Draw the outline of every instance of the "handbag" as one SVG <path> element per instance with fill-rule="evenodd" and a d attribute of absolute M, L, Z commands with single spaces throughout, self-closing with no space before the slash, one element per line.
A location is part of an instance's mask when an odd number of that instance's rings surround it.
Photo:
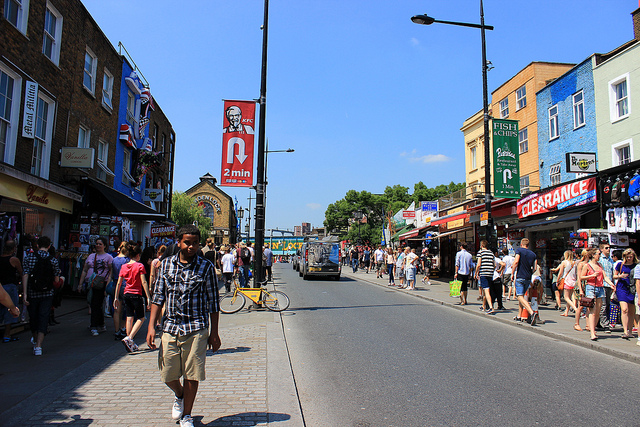
<path fill-rule="evenodd" d="M 595 298 L 591 297 L 581 296 L 580 300 L 579 302 L 581 307 L 593 308 L 595 304 Z"/>
<path fill-rule="evenodd" d="M 90 287 L 93 289 L 100 291 L 100 290 L 104 290 L 106 281 L 104 277 L 94 273 L 90 281 Z"/>
<path fill-rule="evenodd" d="M 460 296 L 462 282 L 458 280 L 454 280 L 454 281 L 449 282 L 450 287 L 450 291 L 449 295 L 452 297 Z"/>
<path fill-rule="evenodd" d="M 557 281 L 557 288 L 559 291 L 563 291 L 564 289 L 564 278 L 562 278 Z"/>

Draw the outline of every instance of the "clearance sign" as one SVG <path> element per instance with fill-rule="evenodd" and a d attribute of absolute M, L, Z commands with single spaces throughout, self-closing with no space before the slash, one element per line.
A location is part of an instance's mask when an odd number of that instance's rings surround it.
<path fill-rule="evenodd" d="M 517 204 L 517 212 L 519 218 L 525 218 L 529 216 L 534 215 L 562 210 L 571 207 L 576 207 L 596 202 L 596 178 L 588 178 L 583 180 L 574 182 L 551 189 L 535 193 L 521 199 Z"/>

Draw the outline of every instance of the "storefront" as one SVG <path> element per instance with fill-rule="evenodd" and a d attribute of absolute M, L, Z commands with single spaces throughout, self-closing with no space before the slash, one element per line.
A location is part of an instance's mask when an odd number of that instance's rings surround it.
<path fill-rule="evenodd" d="M 438 226 L 439 233 L 437 237 L 438 243 L 438 267 L 442 276 L 453 276 L 455 269 L 455 256 L 461 243 L 465 243 L 472 244 L 475 239 L 475 234 L 473 226 L 470 222 L 470 216 L 467 210 L 474 202 L 470 202 L 462 206 L 440 212 L 437 220 L 431 222 L 431 226 Z"/>

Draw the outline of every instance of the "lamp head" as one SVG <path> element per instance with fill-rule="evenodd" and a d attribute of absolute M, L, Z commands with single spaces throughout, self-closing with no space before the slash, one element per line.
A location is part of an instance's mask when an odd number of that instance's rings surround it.
<path fill-rule="evenodd" d="M 417 24 L 426 25 L 431 25 L 434 21 L 435 23 L 435 18 L 433 18 L 425 14 L 421 14 L 423 15 L 416 15 L 412 17 L 411 16 L 411 21 Z"/>

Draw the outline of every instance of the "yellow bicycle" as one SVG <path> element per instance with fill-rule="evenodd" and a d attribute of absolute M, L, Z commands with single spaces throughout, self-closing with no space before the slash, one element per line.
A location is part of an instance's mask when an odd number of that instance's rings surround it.
<path fill-rule="evenodd" d="M 276 290 L 268 291 L 262 288 L 249 288 L 236 286 L 234 291 L 223 296 L 220 300 L 220 312 L 227 314 L 231 314 L 240 311 L 246 304 L 246 297 L 258 304 L 263 304 L 268 309 L 272 311 L 280 312 L 285 310 L 289 307 L 290 303 L 289 297 L 284 293 Z"/>

